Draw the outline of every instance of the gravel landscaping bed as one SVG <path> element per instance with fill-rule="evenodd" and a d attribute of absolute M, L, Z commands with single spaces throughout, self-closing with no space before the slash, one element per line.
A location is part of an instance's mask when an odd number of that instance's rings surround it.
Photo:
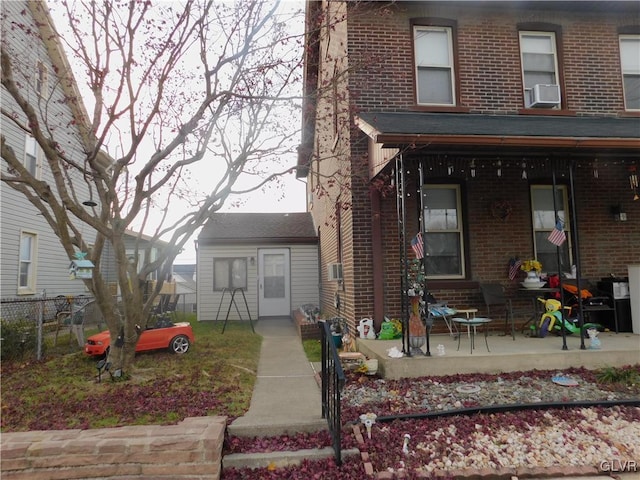
<path fill-rule="evenodd" d="M 600 383 L 602 373 L 577 368 L 560 371 L 532 371 L 493 375 L 461 375 L 387 381 L 376 377 L 350 374 L 342 394 L 342 449 L 358 447 L 363 458 L 347 459 L 341 469 L 328 462 L 311 462 L 284 470 L 225 471 L 223 479 L 291 478 L 360 479 L 369 472 L 383 478 L 463 478 L 468 475 L 502 471 L 506 475 L 525 471 L 578 472 L 619 471 L 640 461 L 640 384 L 631 382 Z M 228 438 L 225 453 L 287 450 L 299 448 L 320 448 L 331 445 L 327 431 L 315 434 L 255 439 Z M 369 433 L 359 419 L 365 413 L 373 420 Z M 640 371 L 637 365 L 622 369 L 635 377 Z"/>
<path fill-rule="evenodd" d="M 490 407 L 500 405 L 519 405 L 526 404 L 606 401 L 610 402 L 640 399 L 640 385 L 630 386 L 600 383 L 597 379 L 597 372 L 581 368 L 559 371 L 551 370 L 547 371 L 539 370 L 506 373 L 498 375 L 472 374 L 441 377 L 424 377 L 417 379 L 386 380 L 375 377 L 351 375 L 342 392 L 342 423 L 358 420 L 361 414 L 372 412 L 379 417 L 405 414 L 434 413 L 471 408 Z M 554 378 L 576 381 L 576 386 L 566 386 L 553 382 Z M 639 369 L 631 366 L 627 369 Z"/>

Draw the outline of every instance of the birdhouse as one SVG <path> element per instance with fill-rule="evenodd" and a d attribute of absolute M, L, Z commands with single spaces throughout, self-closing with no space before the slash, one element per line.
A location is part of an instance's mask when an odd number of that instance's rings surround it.
<path fill-rule="evenodd" d="M 91 279 L 94 265 L 91 261 L 85 259 L 86 253 L 82 253 L 78 252 L 80 253 L 76 253 L 76 259 L 72 260 L 69 269 L 70 279 Z"/>

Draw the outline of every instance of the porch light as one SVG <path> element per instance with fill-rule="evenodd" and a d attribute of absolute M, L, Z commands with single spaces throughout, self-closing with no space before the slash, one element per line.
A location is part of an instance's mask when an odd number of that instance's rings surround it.
<path fill-rule="evenodd" d="M 598 166 L 598 161 L 599 160 L 595 159 L 593 165 L 593 177 L 597 179 L 599 177 Z"/>
<path fill-rule="evenodd" d="M 501 160 L 498 160 L 497 163 L 497 176 L 500 177 L 502 176 L 502 165 Z"/>
<path fill-rule="evenodd" d="M 525 180 L 528 178 L 527 169 L 526 171 L 527 166 L 525 161 L 523 161 L 521 165 L 522 167 L 522 179 Z"/>
<path fill-rule="evenodd" d="M 470 173 L 472 178 L 475 178 L 476 174 L 476 171 L 475 158 L 473 158 L 470 164 Z"/>

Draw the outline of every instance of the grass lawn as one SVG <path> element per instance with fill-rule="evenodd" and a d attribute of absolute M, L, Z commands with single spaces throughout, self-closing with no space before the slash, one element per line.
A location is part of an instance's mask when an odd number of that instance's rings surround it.
<path fill-rule="evenodd" d="M 112 382 L 108 374 L 103 375 L 101 384 L 97 382 L 96 360 L 86 356 L 68 334 L 61 335 L 57 349 L 47 348 L 45 361 L 38 361 L 2 362 L 2 403 L 1 432 L 15 431 L 110 427 L 123 425 L 172 424 L 190 416 L 221 415 L 230 417 L 229 421 L 244 414 L 248 410 L 255 380 L 262 338 L 244 322 L 228 322 L 224 335 L 220 334 L 223 325 L 212 322 L 197 322 L 193 316 L 187 317 L 194 329 L 195 343 L 186 355 L 176 355 L 164 350 L 138 354 L 130 379 L 125 382 Z"/>
<path fill-rule="evenodd" d="M 304 350 L 309 362 L 321 362 L 322 358 L 321 340 L 310 339 L 308 340 L 303 340 L 302 342 Z"/>

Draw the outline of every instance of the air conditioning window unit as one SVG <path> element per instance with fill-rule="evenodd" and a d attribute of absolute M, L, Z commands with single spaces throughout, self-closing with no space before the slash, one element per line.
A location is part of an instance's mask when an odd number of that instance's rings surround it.
<path fill-rule="evenodd" d="M 331 281 L 343 281 L 342 263 L 330 263 L 332 264 L 328 264 L 328 280 Z"/>
<path fill-rule="evenodd" d="M 560 105 L 560 90 L 559 85 L 549 84 L 536 84 L 530 91 L 529 107 L 534 108 L 551 108 Z"/>

